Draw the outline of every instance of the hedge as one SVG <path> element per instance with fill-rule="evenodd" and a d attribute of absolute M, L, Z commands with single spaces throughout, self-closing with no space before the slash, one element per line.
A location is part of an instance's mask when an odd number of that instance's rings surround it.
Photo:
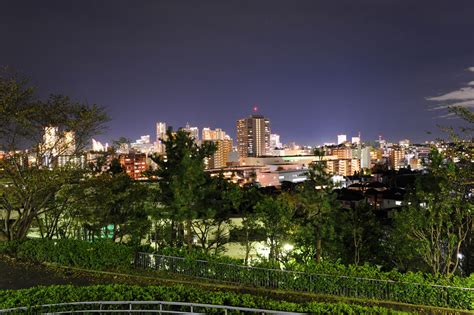
<path fill-rule="evenodd" d="M 17 258 L 37 262 L 49 262 L 63 265 L 95 270 L 119 270 L 123 271 L 130 270 L 134 257 L 134 249 L 125 245 L 114 243 L 109 240 L 101 240 L 89 242 L 78 240 L 62 239 L 58 240 L 42 239 L 31 239 L 26 241 L 6 242 L 0 242 L 0 253 L 11 255 Z"/>
<path fill-rule="evenodd" d="M 451 286 L 438 286 L 431 283 L 434 279 L 429 277 L 423 278 L 418 274 L 408 274 L 399 281 L 383 280 L 334 274 L 316 273 L 284 271 L 275 269 L 248 267 L 238 265 L 224 264 L 214 261 L 195 260 L 190 258 L 186 258 L 141 254 L 137 262 L 137 266 L 179 275 L 222 281 L 252 287 L 258 287 L 280 289 L 288 291 L 298 291 L 318 294 L 342 296 L 356 298 L 390 301 L 414 304 L 461 309 L 474 309 L 474 290 L 465 289 Z"/>
<path fill-rule="evenodd" d="M 435 276 L 429 273 L 417 272 L 409 272 L 403 273 L 396 270 L 387 271 L 383 271 L 376 266 L 367 264 L 361 265 L 346 265 L 336 262 L 316 262 L 313 261 L 303 264 L 294 263 L 288 264 L 285 270 L 289 270 L 314 274 L 318 274 L 353 277 L 416 283 L 430 285 L 456 286 L 457 287 L 474 288 L 474 273 L 469 277 L 460 277 L 456 276 L 448 278 L 441 276 Z M 208 262 L 230 264 L 243 266 L 243 260 L 221 255 L 206 254 L 198 248 L 193 248 L 191 251 L 186 248 L 179 248 L 163 247 L 156 251 L 151 248 L 147 250 L 140 250 L 141 252 L 154 253 L 160 255 L 186 258 L 187 261 L 203 260 Z M 264 261 L 252 263 L 252 267 L 275 269 L 279 269 L 279 264 L 274 262 Z"/>
<path fill-rule="evenodd" d="M 210 291 L 181 285 L 167 286 L 143 286 L 113 284 L 115 285 L 99 285 L 79 287 L 68 285 L 58 285 L 46 287 L 37 287 L 26 289 L 0 291 L 0 309 L 50 304 L 86 301 L 164 301 L 187 302 L 218 305 L 234 306 L 316 314 L 403 314 L 400 312 L 377 306 L 370 306 L 352 305 L 341 303 L 323 303 L 317 302 L 295 303 L 271 299 L 252 295 L 218 291 Z M 55 311 L 53 308 L 47 311 Z"/>
<path fill-rule="evenodd" d="M 230 258 L 215 256 L 207 257 L 198 252 L 194 252 L 177 263 L 167 260 L 155 261 L 156 269 L 191 276 L 263 287 L 353 297 L 394 301 L 415 304 L 464 309 L 474 309 L 474 291 L 462 290 L 455 288 L 438 289 L 432 284 L 472 288 L 474 283 L 474 275 L 468 278 L 454 277 L 450 279 L 435 277 L 429 274 L 417 273 L 383 272 L 372 266 L 347 266 L 331 263 L 310 264 L 305 266 L 294 266 L 295 270 L 303 272 L 303 274 L 284 273 L 278 270 L 243 267 Z M 97 270 L 129 271 L 133 268 L 134 248 L 107 240 L 101 240 L 93 242 L 63 239 L 57 240 L 34 239 L 18 242 L 0 242 L 0 252 L 22 259 L 38 262 L 50 262 L 68 266 Z M 186 256 L 182 250 L 169 249 L 162 254 L 178 254 Z M 356 277 L 396 281 L 388 282 L 367 281 Z"/>

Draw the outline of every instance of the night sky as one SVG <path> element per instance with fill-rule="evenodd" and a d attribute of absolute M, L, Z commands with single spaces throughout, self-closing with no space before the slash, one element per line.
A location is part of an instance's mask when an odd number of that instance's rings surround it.
<path fill-rule="evenodd" d="M 436 124 L 454 125 L 459 122 L 446 116 L 445 106 L 455 103 L 474 108 L 474 36 L 474 1 L 401 0 L 397 1 L 371 0 L 292 1 L 262 0 L 236 1 L 222 0 L 116 1 L 38 1 L 2 0 L 0 4 L 0 65 L 13 67 L 17 72 L 31 77 L 40 94 L 59 93 L 71 96 L 75 100 L 105 106 L 111 118 L 107 133 L 97 138 L 108 141 L 123 136 L 134 140 L 145 133 L 155 137 L 155 121 L 164 121 L 176 127 L 184 126 L 188 122 L 199 127 L 223 128 L 235 138 L 235 120 L 250 114 L 255 103 L 260 112 L 271 120 L 272 131 L 280 134 L 284 143 L 292 141 L 310 145 L 336 141 L 336 133 L 347 133 L 350 137 L 360 131 L 364 140 L 373 140 L 380 134 L 392 141 L 408 138 L 419 142 L 441 135 Z"/>

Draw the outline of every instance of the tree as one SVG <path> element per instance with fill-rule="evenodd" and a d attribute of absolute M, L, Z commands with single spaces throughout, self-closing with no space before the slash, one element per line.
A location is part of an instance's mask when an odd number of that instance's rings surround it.
<path fill-rule="evenodd" d="M 297 195 L 299 218 L 301 227 L 297 236 L 298 244 L 298 249 L 300 250 L 302 257 L 312 256 L 317 263 L 321 261 L 323 247 L 322 243 L 323 239 L 329 240 L 333 234 L 333 226 L 330 222 L 331 216 L 331 211 L 337 208 L 336 196 L 330 174 L 326 173 L 326 166 L 323 158 L 324 154 L 321 150 L 315 149 L 314 153 L 317 158 L 309 167 L 307 174 L 308 179 L 300 189 Z"/>
<path fill-rule="evenodd" d="M 395 219 L 398 235 L 406 238 L 407 242 L 414 242 L 417 253 L 435 275 L 441 274 L 451 277 L 458 269 L 461 256 L 461 249 L 472 226 L 474 206 L 467 193 L 465 178 L 466 174 L 463 166 L 456 163 L 444 154 L 434 150 L 430 153 L 429 174 L 417 180 L 416 188 L 412 191 L 407 201 L 407 206 L 396 215 Z"/>
<path fill-rule="evenodd" d="M 267 243 L 269 247 L 269 261 L 279 261 L 281 258 L 283 242 L 289 239 L 293 229 L 293 220 L 295 209 L 295 204 L 292 197 L 285 193 L 283 193 L 275 197 L 271 196 L 266 196 L 255 206 L 257 219 L 261 223 L 266 235 Z"/>
<path fill-rule="evenodd" d="M 52 95 L 45 101 L 36 98 L 32 87 L 26 81 L 5 71 L 0 73 L 0 149 L 6 151 L 6 155 L 0 162 L 0 210 L 3 215 L 3 224 L 0 237 L 12 240 L 25 238 L 33 222 L 43 215 L 56 209 L 53 201 L 57 192 L 65 185 L 76 182 L 82 177 L 84 170 L 81 169 L 81 152 L 92 136 L 100 132 L 108 118 L 103 109 L 96 105 L 89 105 L 73 102 L 67 97 L 59 95 Z"/>
<path fill-rule="evenodd" d="M 112 225 L 113 234 L 111 236 L 113 241 L 127 242 L 139 245 L 141 241 L 150 230 L 151 223 L 149 219 L 149 209 L 147 206 L 147 200 L 149 196 L 148 184 L 135 181 L 130 178 L 125 172 L 117 173 L 110 172 L 110 175 L 104 178 L 111 192 L 112 198 L 109 209 L 107 209 L 107 216 L 106 225 Z"/>
<path fill-rule="evenodd" d="M 193 231 L 205 253 L 208 254 L 212 248 L 215 254 L 223 252 L 223 246 L 228 242 L 229 234 L 230 218 L 232 214 L 237 212 L 242 198 L 242 194 L 240 188 L 235 184 L 226 180 L 222 175 L 215 177 L 208 177 L 206 182 L 203 186 L 203 197 L 200 202 L 199 209 L 198 219 L 193 221 L 192 225 Z"/>
<path fill-rule="evenodd" d="M 174 133 L 170 127 L 167 131 L 167 138 L 163 142 L 166 148 L 166 152 L 165 156 L 156 155 L 151 158 L 158 165 L 157 174 L 159 181 L 160 192 L 159 201 L 163 206 L 167 216 L 172 221 L 171 236 L 171 244 L 176 245 L 182 240 L 184 232 L 182 226 L 183 220 L 186 224 L 186 243 L 189 249 L 192 247 L 193 236 L 192 229 L 192 220 L 198 217 L 199 211 L 199 204 L 203 197 L 207 174 L 204 171 L 204 159 L 211 156 L 215 151 L 216 148 L 214 144 L 206 142 L 199 147 L 189 133 L 183 130 L 179 130 Z"/>
<path fill-rule="evenodd" d="M 472 235 L 474 210 L 472 194 L 472 184 L 474 180 L 474 156 L 473 133 L 474 113 L 467 108 L 454 106 L 449 108 L 449 111 L 466 123 L 457 128 L 453 127 L 441 127 L 448 135 L 449 142 L 445 142 L 446 150 L 440 153 L 435 146 L 431 153 L 427 166 L 429 174 L 417 179 L 416 188 L 408 197 L 408 206 L 397 215 L 395 223 L 398 232 L 395 236 L 402 236 L 399 243 L 403 244 L 402 249 L 408 248 L 408 254 L 419 256 L 433 273 L 450 276 L 457 272 L 469 274 L 474 269 L 473 256 L 474 243 Z"/>
<path fill-rule="evenodd" d="M 347 262 L 357 265 L 361 262 L 361 257 L 364 262 L 373 261 L 377 257 L 378 245 L 382 236 L 379 227 L 380 224 L 375 217 L 374 208 L 367 203 L 363 202 L 354 206 L 349 209 L 340 209 L 334 212 L 334 220 L 336 228 L 336 233 L 342 238 L 343 248 L 340 254 L 341 257 L 351 255 Z"/>
<path fill-rule="evenodd" d="M 450 112 L 462 119 L 465 124 L 460 126 L 458 130 L 454 128 L 446 128 L 447 131 L 454 145 L 448 149 L 446 154 L 456 160 L 458 165 L 463 168 L 464 182 L 466 185 L 467 189 L 471 189 L 471 203 L 472 201 L 472 192 L 474 185 L 474 112 L 464 107 L 457 107 L 455 106 L 450 108 Z M 474 227 L 472 224 L 467 235 L 466 240 L 463 244 L 461 250 L 463 254 L 462 271 L 468 275 L 474 272 Z"/>
<path fill-rule="evenodd" d="M 255 209 L 255 207 L 258 203 L 263 197 L 262 195 L 256 187 L 245 187 L 241 189 L 242 194 L 242 198 L 240 204 L 240 215 L 242 218 L 242 227 L 234 227 L 234 231 L 240 235 L 240 245 L 245 248 L 245 255 L 244 260 L 245 266 L 249 264 L 250 253 L 253 248 L 253 243 L 258 233 L 261 229 L 260 227 Z"/>
<path fill-rule="evenodd" d="M 149 194 L 148 184 L 132 180 L 124 171 L 116 172 L 111 167 L 109 171 L 83 178 L 79 183 L 65 187 L 57 197 L 57 202 L 61 204 L 66 203 L 65 212 L 62 221 L 66 225 L 60 228 L 69 235 L 77 238 L 90 239 L 109 238 L 117 242 L 124 242 L 138 244 L 149 231 L 150 227 L 148 200 Z M 73 222 L 68 223 L 69 219 Z"/>
<path fill-rule="evenodd" d="M 448 110 L 464 122 L 457 130 L 454 128 L 444 128 L 448 133 L 451 140 L 454 145 L 446 152 L 447 156 L 457 161 L 457 165 L 461 167 L 463 171 L 463 178 L 461 178 L 465 185 L 467 190 L 471 191 L 469 199 L 471 203 L 473 202 L 474 178 L 474 112 L 465 107 L 453 106 Z M 465 241 L 461 247 L 461 250 L 463 254 L 462 269 L 463 273 L 468 275 L 474 272 L 474 224 L 471 224 Z M 471 213 L 471 222 L 472 220 L 473 213 Z"/>

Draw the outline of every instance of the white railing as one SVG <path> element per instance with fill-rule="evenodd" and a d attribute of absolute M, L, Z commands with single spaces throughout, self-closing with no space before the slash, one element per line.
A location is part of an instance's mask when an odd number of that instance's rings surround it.
<path fill-rule="evenodd" d="M 141 313 L 172 314 L 205 314 L 212 311 L 213 314 L 267 314 L 298 315 L 304 313 L 299 313 L 241 307 L 181 302 L 157 301 L 92 301 L 90 302 L 78 302 L 40 305 L 34 306 L 13 308 L 0 310 L 0 313 L 25 314 L 67 314 L 114 313 L 130 314 Z"/>

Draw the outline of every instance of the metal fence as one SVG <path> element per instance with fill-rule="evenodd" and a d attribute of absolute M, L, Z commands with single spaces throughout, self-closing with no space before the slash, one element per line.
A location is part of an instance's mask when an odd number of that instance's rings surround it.
<path fill-rule="evenodd" d="M 254 287 L 270 288 L 339 296 L 390 301 L 414 304 L 465 309 L 471 309 L 474 298 L 474 288 L 468 288 L 386 280 L 308 273 L 275 269 L 259 268 L 201 260 L 192 260 L 184 258 L 144 253 L 137 253 L 134 265 L 138 268 L 151 269 L 186 276 L 213 280 Z"/>
<path fill-rule="evenodd" d="M 248 314 L 269 314 L 298 315 L 303 313 L 284 312 L 280 311 L 239 307 L 193 303 L 178 302 L 156 301 L 96 301 L 94 302 L 80 302 L 53 304 L 7 309 L 0 310 L 0 313 L 23 314 L 68 314 L 75 313 L 79 314 L 110 313 L 135 314 L 147 314 L 151 313 L 160 314 Z"/>

